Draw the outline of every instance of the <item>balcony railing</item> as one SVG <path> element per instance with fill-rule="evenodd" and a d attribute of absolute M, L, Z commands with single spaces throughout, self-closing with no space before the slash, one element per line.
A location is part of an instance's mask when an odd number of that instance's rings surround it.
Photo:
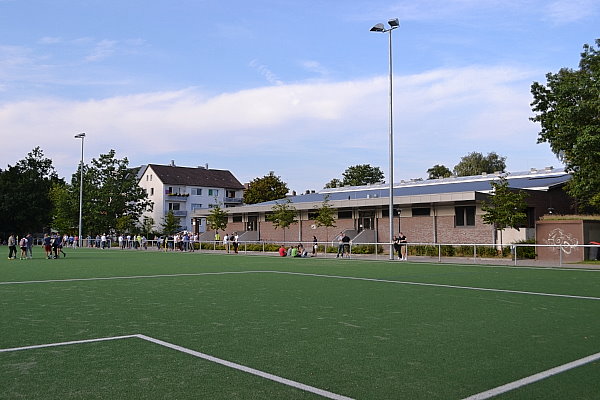
<path fill-rule="evenodd" d="M 165 199 L 171 201 L 187 201 L 189 194 L 185 193 L 166 193 L 165 195 Z"/>
<path fill-rule="evenodd" d="M 243 202 L 243 198 L 225 197 L 224 199 L 224 203 L 235 204 L 240 204 Z"/>
<path fill-rule="evenodd" d="M 183 217 L 187 216 L 187 211 L 185 210 L 170 210 L 173 214 L 174 216 L 179 217 Z"/>

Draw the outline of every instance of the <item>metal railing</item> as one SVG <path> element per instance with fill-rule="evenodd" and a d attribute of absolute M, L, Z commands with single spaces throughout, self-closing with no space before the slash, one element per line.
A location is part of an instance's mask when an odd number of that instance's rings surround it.
<path fill-rule="evenodd" d="M 566 263 L 578 262 L 583 259 L 588 260 L 600 259 L 600 245 L 548 244 L 504 244 L 444 243 L 406 243 L 406 253 L 410 261 L 432 262 L 485 264 L 561 266 Z M 314 243 L 310 241 L 240 241 L 237 245 L 238 254 L 265 254 L 278 255 L 278 248 L 283 245 L 287 249 L 300 245 L 307 253 L 307 257 L 338 258 L 336 257 L 363 259 L 388 260 L 390 243 L 349 243 L 341 248 L 338 242 L 317 242 L 317 251 L 313 252 Z M 104 244 L 96 239 L 83 239 L 82 247 L 89 247 L 109 249 L 158 250 L 167 251 L 234 252 L 234 243 L 211 240 L 200 241 L 176 242 L 172 240 L 139 240 L 133 239 L 120 242 L 109 238 Z M 546 249 L 548 253 L 543 260 L 539 260 L 538 253 L 541 249 Z M 578 251 L 583 253 L 573 257 Z"/>

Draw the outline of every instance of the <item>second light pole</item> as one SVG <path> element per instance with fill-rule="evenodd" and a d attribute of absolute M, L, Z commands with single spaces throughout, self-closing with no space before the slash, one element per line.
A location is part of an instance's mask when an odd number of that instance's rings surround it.
<path fill-rule="evenodd" d="M 394 236 L 393 211 L 394 207 L 393 194 L 393 182 L 394 178 L 393 169 L 394 162 L 393 153 L 393 80 L 392 57 L 392 31 L 399 27 L 399 20 L 395 18 L 388 21 L 389 28 L 386 28 L 383 23 L 378 23 L 369 30 L 373 32 L 381 32 L 389 34 L 389 178 L 389 240 L 390 244 L 389 257 L 390 261 L 394 259 L 394 253 L 393 240 Z"/>

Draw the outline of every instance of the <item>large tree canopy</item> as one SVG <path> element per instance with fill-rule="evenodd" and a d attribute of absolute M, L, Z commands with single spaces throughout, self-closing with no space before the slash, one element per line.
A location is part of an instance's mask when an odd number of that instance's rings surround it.
<path fill-rule="evenodd" d="M 452 171 L 444 165 L 437 164 L 427 170 L 428 175 L 428 179 L 448 178 L 448 177 L 452 176 Z"/>
<path fill-rule="evenodd" d="M 504 172 L 506 167 L 505 161 L 507 157 L 502 157 L 494 152 L 491 152 L 486 156 L 478 152 L 472 152 L 467 155 L 462 157 L 460 162 L 454 167 L 454 174 L 457 176 L 470 176 L 477 175 L 484 173 Z"/>
<path fill-rule="evenodd" d="M 117 222 L 121 228 L 126 225 L 122 221 L 139 221 L 144 210 L 151 210 L 152 204 L 144 189 L 139 186 L 137 182 L 136 170 L 128 168 L 128 158 L 119 159 L 115 158 L 115 151 L 111 150 L 106 154 L 101 154 L 98 159 L 91 159 L 92 167 L 84 166 L 83 181 L 83 229 L 85 234 L 98 234 L 107 233 L 117 229 Z M 73 174 L 70 193 L 78 198 L 79 194 L 80 174 L 78 170 Z"/>
<path fill-rule="evenodd" d="M 256 178 L 249 183 L 248 188 L 244 193 L 244 204 L 253 204 L 285 198 L 285 197 L 289 190 L 286 183 L 282 181 L 280 177 L 274 175 L 273 170 L 269 174 L 261 178 Z"/>
<path fill-rule="evenodd" d="M 577 199 L 583 211 L 600 210 L 600 43 L 600 39 L 596 39 L 596 47 L 586 44 L 577 70 L 563 68 L 556 74 L 548 73 L 546 86 L 535 81 L 530 88 L 535 100 L 531 104 L 533 111 L 538 114 L 530 120 L 541 123 L 541 130 L 538 137 L 538 143 L 547 142 L 560 160 L 564 162 L 566 168 L 573 176 L 567 187 L 568 193 Z"/>
<path fill-rule="evenodd" d="M 369 184 L 382 182 L 384 178 L 384 174 L 379 167 L 374 167 L 368 164 L 362 164 L 360 165 L 350 166 L 344 171 L 342 180 L 335 178 L 325 185 L 325 188 L 332 188 L 346 186 L 360 186 Z"/>
<path fill-rule="evenodd" d="M 18 234 L 35 233 L 41 232 L 49 227 L 52 219 L 52 204 L 50 198 L 50 192 L 52 187 L 61 183 L 52 165 L 52 160 L 45 158 L 42 150 L 37 146 L 26 157 L 4 171 L 0 171 L 0 227 L 5 233 L 14 232 Z"/>

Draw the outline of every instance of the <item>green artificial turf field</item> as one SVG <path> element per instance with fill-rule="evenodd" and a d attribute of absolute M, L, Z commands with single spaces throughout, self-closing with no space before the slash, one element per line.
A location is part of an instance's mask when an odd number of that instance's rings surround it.
<path fill-rule="evenodd" d="M 67 259 L 0 260 L 0 399 L 27 399 L 314 399 L 321 398 L 390 399 L 463 399 L 593 355 L 592 361 L 494 397 L 500 399 L 599 399 L 600 386 L 600 271 L 421 264 L 380 261 L 297 259 L 261 256 L 82 249 L 68 252 Z"/>

